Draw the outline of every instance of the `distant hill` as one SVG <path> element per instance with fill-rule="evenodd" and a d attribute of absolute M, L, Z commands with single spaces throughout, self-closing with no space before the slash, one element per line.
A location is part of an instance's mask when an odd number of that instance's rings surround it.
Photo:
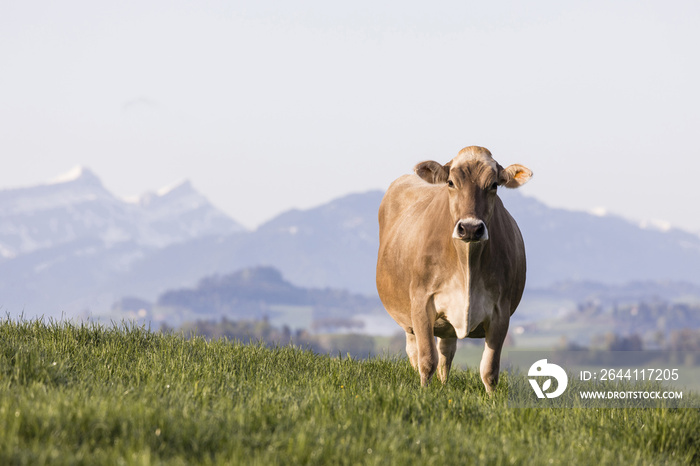
<path fill-rule="evenodd" d="M 254 320 L 275 319 L 283 315 L 286 324 L 306 320 L 305 326 L 299 325 L 295 327 L 308 329 L 314 326 L 345 327 L 363 327 L 363 323 L 355 318 L 361 315 L 377 315 L 388 318 L 378 297 L 370 297 L 332 288 L 316 289 L 298 287 L 286 281 L 278 270 L 270 267 L 254 267 L 244 269 L 231 274 L 205 277 L 194 287 L 169 290 L 161 294 L 154 303 L 132 298 L 125 298 L 116 303 L 114 310 L 118 316 L 144 319 L 144 321 L 162 322 L 172 325 L 195 320 L 205 320 L 216 321 L 221 319 Z"/>
<path fill-rule="evenodd" d="M 253 231 L 244 230 L 239 223 L 217 210 L 187 182 L 128 202 L 116 198 L 104 188 L 96 175 L 83 167 L 55 182 L 35 187 L 0 191 L 0 305 L 5 312 L 48 316 L 107 311 L 122 296 L 136 296 L 153 302 L 163 291 L 194 286 L 205 276 L 226 275 L 246 267 L 269 266 L 278 269 L 286 281 L 298 287 L 342 289 L 375 297 L 375 269 L 378 240 L 377 211 L 384 192 L 374 191 L 347 195 L 311 209 L 286 211 Z M 652 229 L 613 215 L 599 216 L 589 213 L 550 208 L 542 202 L 508 189 L 498 193 L 521 227 L 528 256 L 527 293 L 563 282 L 592 282 L 618 286 L 634 281 L 657 282 L 679 282 L 700 285 L 700 236 L 675 229 Z"/>
<path fill-rule="evenodd" d="M 528 286 L 541 287 L 564 281 L 587 281 L 619 285 L 634 281 L 676 281 L 700 284 L 700 236 L 677 229 L 662 230 L 640 225 L 615 215 L 598 216 L 590 213 L 551 208 L 536 199 L 524 196 L 515 191 L 502 190 L 501 196 L 505 205 L 518 222 L 525 241 L 528 260 Z"/>
<path fill-rule="evenodd" d="M 212 272 L 224 272 L 255 265 L 270 265 L 279 269 L 287 279 L 300 286 L 346 288 L 353 291 L 368 294 L 375 294 L 375 272 L 378 237 L 377 211 L 383 195 L 380 190 L 350 195 L 313 209 L 284 213 L 250 233 L 224 238 L 209 238 L 174 245 L 145 258 L 134 266 L 145 284 L 149 277 L 161 276 L 160 264 L 188 263 L 190 268 L 176 272 L 183 283 Z M 504 189 L 501 196 L 507 208 L 516 219 L 524 236 L 528 260 L 528 287 L 542 288 L 566 281 L 584 281 L 620 285 L 633 281 L 674 281 L 700 284 L 700 237 L 677 229 L 665 231 L 646 228 L 617 216 L 597 216 L 589 213 L 550 208 L 539 201 Z"/>
<path fill-rule="evenodd" d="M 195 288 L 167 291 L 158 298 L 158 304 L 164 306 L 185 308 L 199 314 L 206 314 L 217 311 L 227 313 L 233 317 L 236 313 L 236 305 L 248 306 L 252 304 L 258 307 L 261 303 L 268 305 L 282 304 L 295 305 L 309 305 L 312 301 L 312 292 L 295 286 L 283 279 L 279 271 L 268 267 L 259 267 L 244 270 L 225 276 L 214 276 L 203 278 Z"/>

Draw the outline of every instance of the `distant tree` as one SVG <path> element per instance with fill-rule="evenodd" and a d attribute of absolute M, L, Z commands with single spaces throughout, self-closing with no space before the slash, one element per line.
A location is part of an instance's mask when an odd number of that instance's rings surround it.
<path fill-rule="evenodd" d="M 406 337 L 404 332 L 401 331 L 394 333 L 390 339 L 388 345 L 388 352 L 394 354 L 405 355 Z"/>
<path fill-rule="evenodd" d="M 566 336 L 561 336 L 556 345 L 555 344 L 555 349 L 569 351 L 583 351 L 588 349 L 587 347 L 580 345 L 575 342 L 570 341 Z"/>
<path fill-rule="evenodd" d="M 673 351 L 679 351 L 700 352 L 700 329 L 683 329 L 671 332 L 669 339 L 669 349 Z"/>
<path fill-rule="evenodd" d="M 142 309 L 150 313 L 152 309 L 152 303 L 143 299 L 135 297 L 125 297 L 114 303 L 112 307 L 112 311 L 119 311 L 123 312 L 128 311 L 132 311 L 137 312 Z"/>
<path fill-rule="evenodd" d="M 628 336 L 622 336 L 612 333 L 607 333 L 604 338 L 604 345 L 603 349 L 611 351 L 639 351 L 643 350 L 643 343 L 642 339 L 639 335 L 635 334 Z"/>
<path fill-rule="evenodd" d="M 312 329 L 317 332 L 321 330 L 330 329 L 332 330 L 337 329 L 350 329 L 348 330 L 356 329 L 361 330 L 365 326 L 364 322 L 356 319 L 348 318 L 328 318 L 324 319 L 314 320 L 312 324 Z"/>

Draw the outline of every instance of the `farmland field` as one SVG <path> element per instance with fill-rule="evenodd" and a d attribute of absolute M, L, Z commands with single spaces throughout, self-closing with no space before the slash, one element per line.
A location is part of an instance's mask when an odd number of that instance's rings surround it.
<path fill-rule="evenodd" d="M 89 324 L 4 321 L 0 322 L 0 464 L 458 464 L 462 463 L 519 464 L 685 464 L 700 462 L 700 414 L 697 409 L 511 409 L 507 407 L 508 373 L 504 375 L 495 396 L 487 397 L 477 372 L 456 370 L 446 387 L 436 380 L 424 389 L 406 359 L 376 358 L 363 361 L 318 355 L 300 348 L 245 345 L 225 340 L 210 341 L 173 334 L 154 333 L 134 326 L 105 327 Z"/>

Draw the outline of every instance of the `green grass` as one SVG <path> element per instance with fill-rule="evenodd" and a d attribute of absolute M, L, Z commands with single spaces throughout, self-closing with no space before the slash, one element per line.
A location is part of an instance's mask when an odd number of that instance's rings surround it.
<path fill-rule="evenodd" d="M 152 333 L 136 327 L 107 328 L 94 325 L 0 321 L 0 464 L 439 464 L 687 464 L 700 461 L 700 414 L 694 409 L 513 409 L 507 408 L 507 374 L 495 396 L 487 396 L 476 371 L 455 371 L 447 387 L 436 381 L 426 388 L 420 388 L 418 377 L 404 359 L 372 359 L 364 361 L 316 355 L 309 351 L 289 347 L 273 348 Z"/>

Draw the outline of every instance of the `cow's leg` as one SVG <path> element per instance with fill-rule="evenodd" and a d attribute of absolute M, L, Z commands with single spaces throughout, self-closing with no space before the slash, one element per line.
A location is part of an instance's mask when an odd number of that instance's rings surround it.
<path fill-rule="evenodd" d="M 414 334 L 406 332 L 406 352 L 408 356 L 410 362 L 412 366 L 415 370 L 418 370 L 418 350 L 416 338 Z"/>
<path fill-rule="evenodd" d="M 438 338 L 438 349 L 439 353 L 438 370 L 438 376 L 443 384 L 447 383 L 454 355 L 455 355 L 457 344 L 457 338 Z"/>
<path fill-rule="evenodd" d="M 485 330 L 485 346 L 480 365 L 480 373 L 482 381 L 488 393 L 492 393 L 498 383 L 500 364 L 500 359 L 502 347 L 508 330 L 508 318 L 503 321 L 492 321 Z"/>
<path fill-rule="evenodd" d="M 433 332 L 434 316 L 429 311 L 426 306 L 421 306 L 412 311 L 413 328 L 417 344 L 418 362 L 418 368 L 420 375 L 422 386 L 427 386 L 432 376 L 435 372 L 438 366 L 438 353 Z"/>

